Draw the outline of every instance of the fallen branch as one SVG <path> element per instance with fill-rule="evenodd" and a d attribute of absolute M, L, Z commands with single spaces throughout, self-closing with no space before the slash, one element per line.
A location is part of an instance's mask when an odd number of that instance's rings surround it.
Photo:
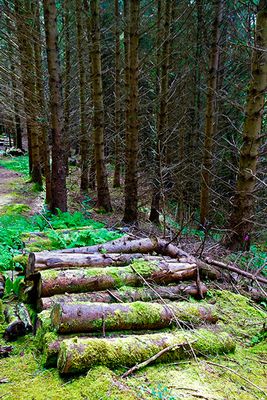
<path fill-rule="evenodd" d="M 160 351 L 145 361 L 141 363 L 137 364 L 133 367 L 131 368 L 123 374 L 122 374 L 121 378 L 125 378 L 130 375 L 136 371 L 141 369 L 145 367 L 149 364 L 153 362 L 165 353 L 174 349 L 175 348 L 176 348 L 179 346 L 187 346 L 190 344 L 187 342 L 182 342 L 184 343 L 176 344 L 172 345 L 165 348 Z M 193 342 L 189 343 L 192 344 Z"/>
<path fill-rule="evenodd" d="M 234 272 L 247 278 L 251 280 L 252 280 L 267 284 L 267 278 L 265 278 L 261 276 L 256 276 L 252 274 L 237 267 L 209 258 L 211 257 L 206 257 L 205 260 L 207 263 L 221 268 L 226 269 L 230 271 Z"/>

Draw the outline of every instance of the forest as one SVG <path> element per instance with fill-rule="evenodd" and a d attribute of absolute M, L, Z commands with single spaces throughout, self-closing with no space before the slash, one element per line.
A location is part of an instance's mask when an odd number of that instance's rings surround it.
<path fill-rule="evenodd" d="M 166 400 L 195 399 L 240 400 L 267 399 L 266 369 L 267 361 L 267 134 L 267 0 L 0 0 L 0 381 L 0 399 L 159 399 Z"/>

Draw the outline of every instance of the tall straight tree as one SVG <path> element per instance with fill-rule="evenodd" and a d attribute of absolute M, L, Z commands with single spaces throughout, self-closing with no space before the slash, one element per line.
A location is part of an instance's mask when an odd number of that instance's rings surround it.
<path fill-rule="evenodd" d="M 121 118 L 120 120 L 121 114 L 121 103 L 120 94 L 121 92 L 120 87 L 121 83 L 120 74 L 121 67 L 120 58 L 120 21 L 119 4 L 119 0 L 114 0 L 115 27 L 115 91 L 114 89 L 115 95 L 115 124 L 114 122 L 115 127 L 114 131 L 115 137 L 115 165 L 114 172 L 113 187 L 120 187 L 121 175 L 121 137 L 120 132 Z"/>
<path fill-rule="evenodd" d="M 42 178 L 39 148 L 39 129 L 35 104 L 36 100 L 36 95 L 35 84 L 36 78 L 34 66 L 33 37 L 33 18 L 30 1 L 15 0 L 14 4 L 15 8 L 18 42 L 21 61 L 21 72 L 25 107 L 28 142 L 30 164 L 30 172 L 31 180 L 41 186 L 42 186 Z"/>
<path fill-rule="evenodd" d="M 84 63 L 84 51 L 83 26 L 82 19 L 83 15 L 82 10 L 82 4 L 81 0 L 76 0 L 76 15 L 77 37 L 77 49 L 79 72 L 79 86 L 80 108 L 80 144 L 81 166 L 81 182 L 80 186 L 81 190 L 85 192 L 88 191 L 89 185 L 89 136 L 86 127 L 86 101 L 85 97 L 86 85 L 86 75 Z"/>
<path fill-rule="evenodd" d="M 157 60 L 160 73 L 159 72 L 160 85 L 159 83 L 160 101 L 159 108 L 157 114 L 157 142 L 155 170 L 155 175 L 150 215 L 149 220 L 155 223 L 159 223 L 159 213 L 162 184 L 161 174 L 162 174 L 161 166 L 163 157 L 165 152 L 164 145 L 164 139 L 167 127 L 168 103 L 169 81 L 170 53 L 170 26 L 172 11 L 172 1 L 165 0 L 165 9 L 163 33 L 161 28 L 161 2 L 159 2 L 158 13 L 158 27 L 157 31 L 158 37 L 157 43 L 160 48 L 160 39 L 162 32 L 163 36 L 162 38 L 163 42 L 161 54 L 161 58 L 158 53 Z"/>
<path fill-rule="evenodd" d="M 129 6 L 129 17 L 127 23 L 129 23 L 129 53 L 126 62 L 128 62 L 129 74 L 129 93 L 126 102 L 126 152 L 125 191 L 125 205 L 123 221 L 127 223 L 133 223 L 137 221 L 138 217 L 138 178 L 137 174 L 138 168 L 138 58 L 139 36 L 138 30 L 139 28 L 139 12 L 140 4 L 139 0 L 131 0 Z"/>
<path fill-rule="evenodd" d="M 46 118 L 45 100 L 44 87 L 43 72 L 42 53 L 41 42 L 42 44 L 41 28 L 40 23 L 40 6 L 38 1 L 32 3 L 32 8 L 34 17 L 34 35 L 35 33 L 34 40 L 35 69 L 36 77 L 36 91 L 37 107 L 39 114 L 39 140 L 40 156 L 42 165 L 42 169 L 44 173 L 45 177 L 46 195 L 46 203 L 49 209 L 50 208 L 51 202 L 51 180 L 50 157 L 50 153 L 48 135 L 48 126 Z"/>
<path fill-rule="evenodd" d="M 255 42 L 252 53 L 251 78 L 247 99 L 243 132 L 243 142 L 240 153 L 236 190 L 233 207 L 233 211 L 230 220 L 230 226 L 232 230 L 232 235 L 227 238 L 226 242 L 231 249 L 236 250 L 242 249 L 248 240 L 253 227 L 255 200 L 255 196 L 256 174 L 259 149 L 262 117 L 266 100 L 267 78 L 267 0 L 260 0 L 258 10 L 256 23 Z"/>
<path fill-rule="evenodd" d="M 200 224 L 203 228 L 207 221 L 210 205 L 210 192 L 211 178 L 212 160 L 213 144 L 216 122 L 216 100 L 217 78 L 219 62 L 219 52 L 220 28 L 222 19 L 223 5 L 223 0 L 215 0 L 215 16 L 213 25 L 212 40 L 210 51 L 210 56 L 208 76 L 207 101 L 206 108 L 205 130 L 205 134 L 203 156 L 201 174 L 200 212 Z"/>
<path fill-rule="evenodd" d="M 55 0 L 43 0 L 44 12 L 47 56 L 49 79 L 50 101 L 50 123 L 52 135 L 52 163 L 51 186 L 51 192 L 52 196 L 51 203 L 51 212 L 56 213 L 58 208 L 62 211 L 67 211 L 66 169 L 64 159 L 63 136 L 63 110 L 62 87 L 59 59 L 57 21 L 57 13 Z"/>
<path fill-rule="evenodd" d="M 98 207 L 103 209 L 108 212 L 112 211 L 112 208 L 110 198 L 105 161 L 104 148 L 104 120 L 103 97 L 102 72 L 101 61 L 100 31 L 99 10 L 99 0 L 90 0 L 91 14 L 91 63 L 92 85 L 93 120 L 93 128 L 94 148 L 96 168 L 97 192 L 97 197 Z"/>

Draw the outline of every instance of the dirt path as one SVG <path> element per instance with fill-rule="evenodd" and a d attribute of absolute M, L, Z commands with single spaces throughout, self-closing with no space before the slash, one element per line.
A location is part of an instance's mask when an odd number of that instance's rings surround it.
<path fill-rule="evenodd" d="M 0 212 L 5 210 L 7 206 L 19 204 L 24 204 L 29 206 L 30 208 L 28 215 L 31 215 L 37 212 L 41 211 L 43 204 L 44 193 L 35 192 L 31 183 L 25 181 L 25 178 L 20 174 L 16 172 L 12 171 L 0 166 Z"/>

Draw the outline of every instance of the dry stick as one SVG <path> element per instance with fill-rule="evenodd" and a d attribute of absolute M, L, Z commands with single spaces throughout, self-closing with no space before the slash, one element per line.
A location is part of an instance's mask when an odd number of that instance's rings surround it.
<path fill-rule="evenodd" d="M 224 262 L 217 261 L 208 257 L 206 257 L 205 260 L 208 264 L 211 264 L 234 272 L 247 278 L 251 280 L 258 281 L 267 284 L 267 279 L 263 277 L 259 276 L 256 277 L 252 274 L 248 272 L 242 270 L 234 266 L 228 264 L 222 263 Z"/>
<path fill-rule="evenodd" d="M 196 341 L 195 339 L 194 341 L 190 342 L 183 342 L 179 344 L 175 344 L 167 347 L 163 349 L 145 361 L 141 363 L 137 364 L 133 367 L 131 368 L 122 375 L 121 378 L 124 378 L 128 376 L 134 372 L 142 368 L 143 368 L 160 357 L 160 356 L 169 351 L 174 349 L 174 348 L 190 345 Z"/>
<path fill-rule="evenodd" d="M 224 366 L 220 364 L 209 361 L 206 361 L 206 363 L 211 365 L 221 367 L 219 368 L 225 369 L 233 373 L 254 387 L 266 396 L 267 396 L 267 394 L 263 389 L 252 382 L 248 379 L 241 375 L 231 368 L 226 366 Z"/>
<path fill-rule="evenodd" d="M 111 291 L 107 289 L 106 292 L 117 301 L 120 303 L 123 303 L 123 301 L 113 293 Z"/>

